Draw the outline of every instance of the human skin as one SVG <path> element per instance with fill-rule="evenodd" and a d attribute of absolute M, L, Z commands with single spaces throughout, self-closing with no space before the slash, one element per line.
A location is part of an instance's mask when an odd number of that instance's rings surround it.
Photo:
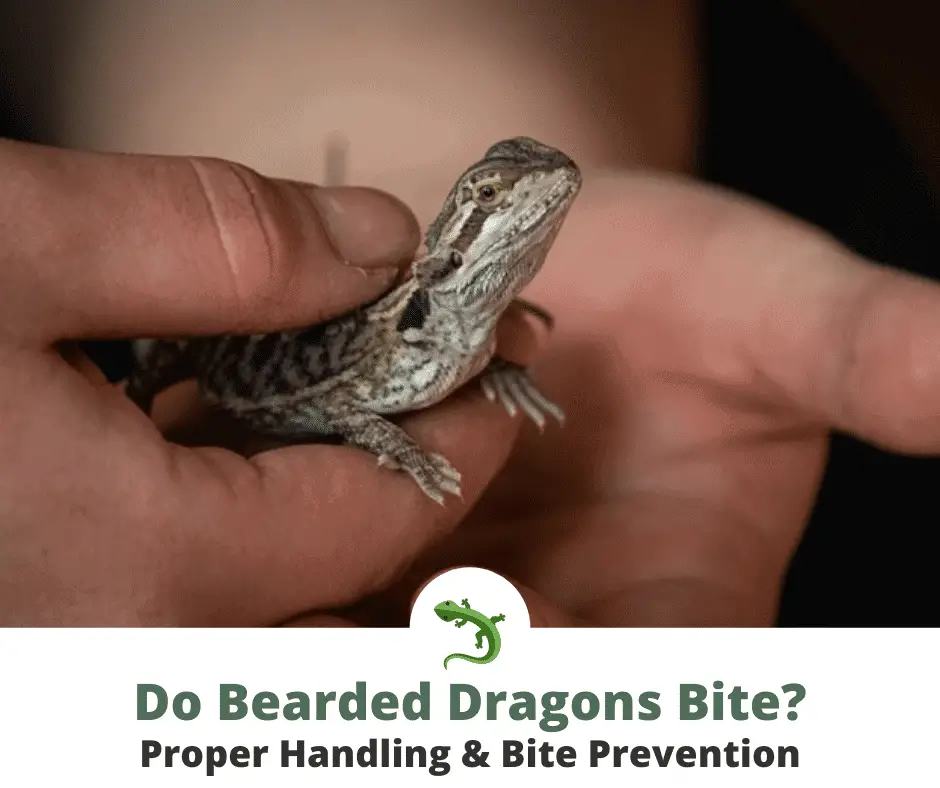
<path fill-rule="evenodd" d="M 268 180 L 238 165 L 212 160 L 92 154 L 0 141 L 0 168 L 6 181 L 0 197 L 0 290 L 5 296 L 0 336 L 0 624 L 13 625 L 252 625 L 276 623 L 303 611 L 345 604 L 379 588 L 422 544 L 454 528 L 505 459 L 518 426 L 475 391 L 407 422 L 422 444 L 447 454 L 464 473 L 464 498 L 442 509 L 402 475 L 378 470 L 373 458 L 347 447 L 286 447 L 245 458 L 231 448 L 170 443 L 157 428 L 187 425 L 186 390 L 151 422 L 76 349 L 73 339 L 277 330 L 320 320 L 381 293 L 413 254 L 420 235 L 412 213 L 394 198 L 369 189 L 322 189 Z M 520 361 L 533 357 L 543 330 L 521 314 L 509 315 L 500 327 L 503 353 Z"/>
<path fill-rule="evenodd" d="M 404 422 L 420 441 L 452 458 L 467 479 L 465 499 L 438 508 L 401 475 L 380 471 L 365 453 L 333 446 L 279 448 L 247 459 L 228 449 L 173 444 L 71 347 L 63 358 L 51 348 L 63 339 L 172 333 L 271 330 L 324 317 L 380 291 L 414 251 L 418 233 L 412 214 L 393 199 L 370 190 L 316 190 L 264 179 L 238 166 L 216 161 L 88 154 L 3 142 L 0 164 L 9 177 L 0 204 L 5 245 L 0 281 L 7 300 L 0 325 L 0 463 L 0 620 L 8 624 L 172 624 L 205 625 L 394 623 L 422 582 L 449 565 L 474 564 L 499 570 L 521 587 L 538 625 L 756 625 L 773 623 L 783 573 L 816 494 L 831 429 L 843 430 L 890 450 L 929 455 L 940 449 L 940 286 L 860 259 L 814 228 L 756 203 L 685 180 L 652 175 L 590 174 L 544 271 L 527 295 L 559 316 L 553 336 L 519 313 L 501 325 L 502 350 L 523 361 L 545 346 L 535 369 L 541 384 L 569 412 L 566 426 L 538 435 L 527 425 L 505 470 L 474 505 L 505 461 L 520 424 L 470 386 L 448 402 Z M 165 407 L 157 422 L 169 428 L 173 415 Z"/>
<path fill-rule="evenodd" d="M 515 583 L 527 601 L 535 626 L 765 626 L 775 622 L 783 577 L 808 518 L 825 466 L 830 430 L 840 430 L 891 451 L 930 456 L 940 448 L 940 286 L 860 258 L 817 229 L 755 202 L 677 177 L 598 175 L 585 177 L 585 187 L 547 266 L 528 295 L 560 316 L 550 344 L 537 367 L 539 382 L 568 409 L 565 429 L 524 430 L 509 463 L 459 530 L 421 556 L 393 589 L 343 613 L 348 623 L 406 623 L 409 604 L 425 582 L 448 566 L 475 565 L 498 571 Z"/>
<path fill-rule="evenodd" d="M 246 606 L 245 621 L 334 624 L 407 622 L 407 603 L 430 575 L 450 565 L 477 564 L 501 571 L 521 586 L 537 623 L 570 625 L 687 624 L 766 624 L 774 621 L 781 579 L 814 499 L 832 426 L 892 450 L 936 453 L 935 286 L 871 267 L 812 229 L 746 201 L 663 176 L 596 173 L 596 165 L 640 166 L 691 172 L 699 73 L 692 51 L 692 2 L 556 3 L 555 26 L 531 24 L 522 7 L 496 3 L 470 7 L 407 3 L 385 16 L 306 3 L 254 4 L 257 14 L 236 13 L 219 32 L 216 11 L 195 5 L 186 14 L 156 5 L 145 15 L 109 14 L 110 0 L 82 6 L 97 23 L 80 27 L 79 56 L 63 72 L 71 82 L 64 125 L 74 141 L 100 148 L 222 152 L 290 177 L 317 172 L 325 133 L 341 128 L 349 142 L 353 180 L 381 185 L 405 197 L 425 222 L 433 215 L 457 167 L 497 137 L 521 130 L 560 145 L 586 165 L 585 189 L 530 296 L 554 311 L 559 322 L 535 371 L 546 391 L 566 405 L 569 423 L 538 438 L 527 425 L 509 466 L 453 537 L 454 520 L 433 524 L 387 561 L 379 551 L 401 525 L 353 529 L 347 539 L 361 539 L 356 591 L 321 593 L 317 583 L 331 576 L 328 561 L 302 538 L 310 532 L 283 523 L 285 557 L 271 558 L 269 541 L 242 543 L 221 527 L 190 560 L 184 538 L 173 551 L 153 549 L 181 578 L 196 567 L 173 604 L 192 606 L 193 613 L 162 612 L 152 620 L 227 621 L 228 609 Z M 202 557 L 259 549 L 243 583 L 221 570 L 206 571 Z M 358 53 L 351 60 L 343 24 L 309 24 L 317 14 L 354 16 Z M 450 433 L 435 410 L 415 419 L 410 428 L 444 441 Z M 918 80 L 887 79 L 913 113 Z M 507 419 L 484 407 L 483 413 L 508 450 Z M 121 558 L 123 531 L 97 550 Z M 882 13 L 916 27 L 917 17 L 886 7 Z M 429 23 L 437 30 L 433 41 L 408 39 Z M 381 592 L 386 579 L 413 560 L 412 570 Z M 891 68 L 912 69 L 919 56 L 889 61 Z M 268 576 L 287 567 L 286 590 Z M 855 8 L 844 17 L 846 31 L 857 26 Z M 478 459 L 454 459 L 465 473 Z M 362 479 L 381 479 L 367 462 Z M 877 24 L 872 39 L 883 41 L 885 26 Z"/>
<path fill-rule="evenodd" d="M 226 162 L 77 153 L 3 142 L 0 163 L 9 176 L 0 204 L 5 245 L 0 281 L 7 300 L 1 324 L 0 620 L 8 624 L 150 624 L 395 623 L 394 603 L 380 617 L 329 614 L 365 599 L 406 599 L 433 573 L 454 564 L 488 565 L 519 584 L 539 625 L 744 625 L 773 623 L 782 575 L 805 522 L 824 466 L 828 432 L 838 428 L 891 450 L 927 454 L 940 448 L 939 287 L 859 258 L 815 229 L 747 200 L 683 180 L 650 175 L 589 176 L 547 265 L 528 295 L 558 315 L 558 324 L 536 369 L 541 384 L 568 410 L 567 426 L 538 435 L 527 426 L 508 465 L 476 508 L 474 502 L 505 461 L 519 425 L 470 386 L 451 401 L 405 421 L 423 443 L 450 456 L 467 478 L 465 499 L 440 509 L 399 475 L 380 471 L 363 452 L 331 446 L 281 448 L 246 459 L 226 448 L 174 445 L 74 350 L 62 357 L 51 348 L 62 339 L 171 333 L 270 330 L 324 317 L 381 290 L 418 243 L 414 217 L 394 199 L 366 189 L 314 190 L 266 179 Z M 523 361 L 547 340 L 543 331 L 520 315 L 511 315 L 500 329 L 504 349 Z"/>

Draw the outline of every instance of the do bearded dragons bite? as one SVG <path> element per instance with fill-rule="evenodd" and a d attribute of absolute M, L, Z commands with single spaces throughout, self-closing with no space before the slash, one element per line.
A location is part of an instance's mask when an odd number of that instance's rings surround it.
<path fill-rule="evenodd" d="M 522 136 L 496 143 L 460 176 L 425 236 L 426 254 L 412 263 L 410 276 L 376 300 L 329 321 L 293 331 L 254 335 L 134 340 L 135 365 L 125 387 L 126 394 L 148 414 L 158 392 L 186 379 L 197 378 L 203 399 L 243 421 L 253 432 L 291 442 L 313 442 L 332 435 L 377 457 L 378 465 L 407 472 L 430 498 L 443 505 L 445 492 L 460 496 L 460 474 L 444 456 L 427 451 L 387 417 L 433 406 L 475 376 L 488 400 L 500 403 L 512 417 L 521 409 L 542 429 L 548 414 L 562 423 L 563 411 L 538 390 L 527 370 L 495 355 L 497 321 L 513 301 L 537 313 L 542 312 L 517 297 L 539 271 L 582 183 L 578 166 L 561 151 Z"/>

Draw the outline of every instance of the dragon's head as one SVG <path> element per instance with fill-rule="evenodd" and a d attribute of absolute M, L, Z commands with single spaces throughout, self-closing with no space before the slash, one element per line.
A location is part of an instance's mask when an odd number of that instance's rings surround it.
<path fill-rule="evenodd" d="M 436 605 L 434 611 L 439 618 L 446 622 L 452 621 L 456 618 L 456 614 L 459 608 L 457 604 L 451 600 L 446 600 Z"/>

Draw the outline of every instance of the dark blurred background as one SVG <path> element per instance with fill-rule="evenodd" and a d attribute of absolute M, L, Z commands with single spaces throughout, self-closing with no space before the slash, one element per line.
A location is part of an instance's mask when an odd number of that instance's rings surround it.
<path fill-rule="evenodd" d="M 705 79 L 704 120 L 698 142 L 698 174 L 704 179 L 738 189 L 818 224 L 864 255 L 935 279 L 940 273 L 940 229 L 936 190 L 940 175 L 937 141 L 940 130 L 940 74 L 927 16 L 917 21 L 916 3 L 895 2 L 892 15 L 879 3 L 712 0 L 701 5 L 699 39 Z M 932 529 L 940 522 L 936 494 L 940 480 L 940 460 L 907 458 L 889 455 L 836 435 L 828 471 L 810 526 L 789 572 L 779 620 L 782 626 L 938 626 Z M 62 143 L 55 111 L 59 86 L 56 66 L 69 48 L 73 20 L 60 4 L 43 0 L 5 0 L 0 6 L 0 135 L 28 141 Z M 121 347 L 104 346 L 96 350 L 101 365 L 113 376 L 120 376 L 124 358 Z"/>
<path fill-rule="evenodd" d="M 706 72 L 710 81 L 705 131 L 701 141 L 703 177 L 756 196 L 823 227 L 861 254 L 934 279 L 940 274 L 940 229 L 936 185 L 937 151 L 923 142 L 917 154 L 900 136 L 901 122 L 887 116 L 891 101 L 901 102 L 904 122 L 935 131 L 927 94 L 935 100 L 939 61 L 914 63 L 906 72 L 896 66 L 934 49 L 913 46 L 924 29 L 910 13 L 914 4 L 895 3 L 898 27 L 885 26 L 885 3 L 817 3 L 815 29 L 792 6 L 809 7 L 809 3 L 721 2 L 706 3 Z M 829 466 L 810 526 L 792 564 L 784 594 L 780 622 L 784 626 L 938 626 L 932 529 L 939 520 L 940 460 L 892 456 L 843 436 L 835 436 Z M 925 78 L 935 87 L 929 95 L 913 81 Z M 830 43 L 837 35 L 842 45 L 838 53 Z"/>

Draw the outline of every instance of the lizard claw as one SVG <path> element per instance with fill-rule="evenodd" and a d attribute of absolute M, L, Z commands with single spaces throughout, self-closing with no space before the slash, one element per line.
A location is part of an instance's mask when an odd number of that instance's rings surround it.
<path fill-rule="evenodd" d="M 401 467 L 396 460 L 387 454 L 380 454 L 377 458 L 377 462 L 378 466 L 391 470 L 399 470 Z"/>
<path fill-rule="evenodd" d="M 460 484 L 461 475 L 442 454 L 427 452 L 409 452 L 400 456 L 385 452 L 377 456 L 378 466 L 393 470 L 403 470 L 410 475 L 426 495 L 441 506 L 445 504 L 444 493 L 448 493 L 462 499 L 462 492 Z"/>
<path fill-rule="evenodd" d="M 495 403 L 497 399 L 497 392 L 492 380 L 486 374 L 480 378 L 480 384 L 484 394 L 488 401 L 492 403 Z"/>
<path fill-rule="evenodd" d="M 499 401 L 511 418 L 515 417 L 520 408 L 535 424 L 542 433 L 546 424 L 546 414 L 553 416 L 560 425 L 564 425 L 564 411 L 540 392 L 524 367 L 497 359 L 481 375 L 480 384 L 486 398 L 491 402 Z"/>

